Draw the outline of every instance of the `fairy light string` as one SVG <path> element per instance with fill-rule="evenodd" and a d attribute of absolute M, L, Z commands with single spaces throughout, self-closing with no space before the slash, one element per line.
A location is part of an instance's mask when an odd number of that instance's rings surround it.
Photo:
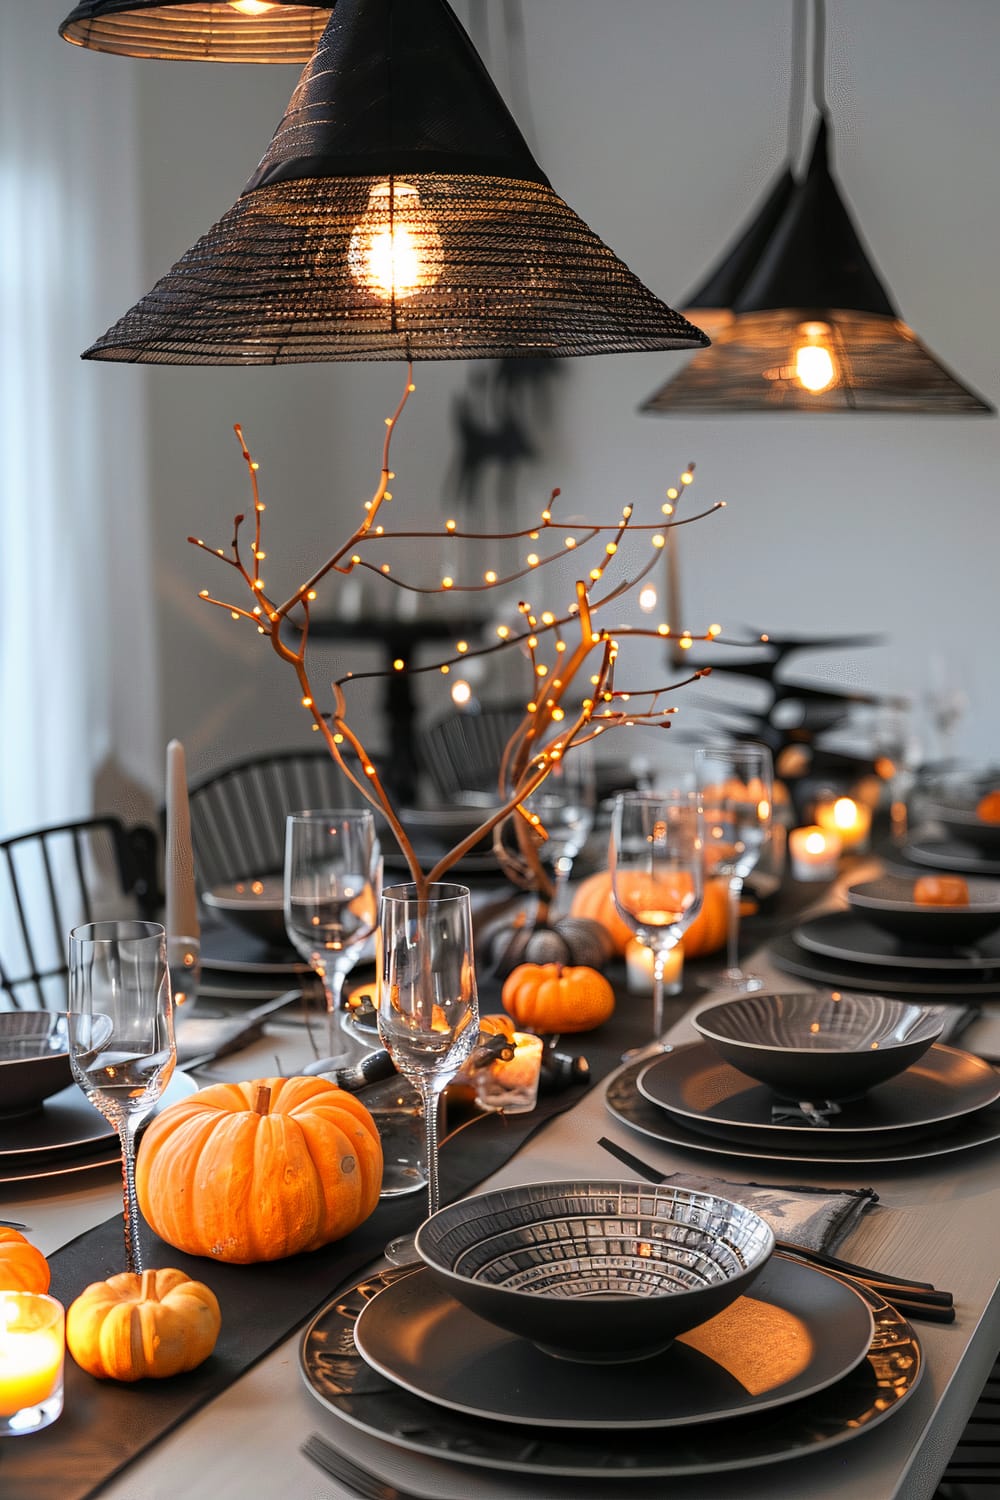
<path fill-rule="evenodd" d="M 192 535 L 188 542 L 234 570 L 253 601 L 247 606 L 225 600 L 204 588 L 198 594 L 206 603 L 228 611 L 235 622 L 249 621 L 295 674 L 301 703 L 345 778 L 385 817 L 419 889 L 427 889 L 489 834 L 504 872 L 517 884 L 550 897 L 552 884 L 540 861 L 540 850 L 549 835 L 527 801 L 564 756 L 614 727 L 641 725 L 667 727 L 676 709 L 666 698 L 711 672 L 704 666 L 675 681 L 653 687 L 622 688 L 615 681 L 622 641 L 668 638 L 685 650 L 696 642 L 722 642 L 722 627 L 714 624 L 703 632 L 677 631 L 667 622 L 603 627 L 599 614 L 639 586 L 659 560 L 669 528 L 699 521 L 723 508 L 723 501 L 680 519 L 672 502 L 693 480 L 694 465 L 687 465 L 656 523 L 639 523 L 628 504 L 614 521 L 563 522 L 555 518 L 556 488 L 535 525 L 507 532 L 461 530 L 453 519 L 445 522 L 442 535 L 451 542 L 532 543 L 522 565 L 502 575 L 489 568 L 476 581 L 461 581 L 448 572 L 433 586 L 394 575 L 391 565 L 364 554 L 389 542 L 441 543 L 441 530 L 388 530 L 378 518 L 391 497 L 390 451 L 393 432 L 414 389 L 411 365 L 401 398 L 385 426 L 378 482 L 353 533 L 281 604 L 269 595 L 262 573 L 265 504 L 261 498 L 258 467 L 237 423 L 234 429 L 248 473 L 253 507 L 251 557 L 245 558 L 240 538 L 247 516 L 236 515 L 229 553 Z M 498 625 L 495 639 L 480 645 L 458 640 L 454 653 L 417 667 L 399 659 L 388 672 L 448 675 L 455 665 L 515 650 L 524 652 L 532 684 L 524 716 L 504 747 L 498 767 L 498 806 L 425 873 L 371 754 L 351 722 L 346 685 L 389 676 L 386 670 L 344 674 L 331 683 L 332 708 L 323 709 L 313 688 L 307 663 L 311 611 L 321 584 L 333 573 L 347 575 L 364 568 L 394 587 L 420 595 L 487 592 L 509 586 L 603 540 L 603 552 L 575 583 L 573 601 L 560 613 L 535 609 L 526 598 L 518 604 L 519 626 Z M 605 570 L 620 564 L 624 538 L 646 534 L 652 540 L 649 559 L 615 583 L 605 584 Z M 553 550 L 542 543 L 543 535 L 561 543 Z M 587 681 L 581 701 L 575 701 L 582 681 Z"/>

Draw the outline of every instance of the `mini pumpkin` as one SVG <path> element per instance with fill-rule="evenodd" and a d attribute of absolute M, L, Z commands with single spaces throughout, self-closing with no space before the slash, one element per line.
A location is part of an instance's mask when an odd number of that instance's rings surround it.
<path fill-rule="evenodd" d="M 589 876 L 576 888 L 571 905 L 572 915 L 593 918 L 604 926 L 618 955 L 623 955 L 629 942 L 635 938 L 635 933 L 618 913 L 613 899 L 610 870 L 603 870 Z M 715 952 L 725 943 L 726 935 L 728 889 L 724 878 L 712 878 L 705 882 L 701 909 L 683 935 L 681 944 L 686 958 L 694 958 Z"/>
<path fill-rule="evenodd" d="M 323 1078 L 298 1076 L 213 1085 L 165 1109 L 148 1126 L 137 1155 L 136 1186 L 139 1205 L 150 1226 L 165 1241 L 184 1252 L 236 1263 L 268 1261 L 316 1249 L 349 1233 L 372 1214 L 380 1194 L 383 1161 L 380 1138 L 373 1118 L 359 1098 Z"/>
<path fill-rule="evenodd" d="M 977 804 L 976 812 L 979 819 L 984 822 L 991 824 L 1000 824 L 1000 789 L 994 789 L 984 794 Z"/>
<path fill-rule="evenodd" d="M 929 905 L 963 906 L 969 904 L 969 888 L 964 876 L 942 875 L 919 876 L 914 882 L 913 897 L 915 903 Z"/>
<path fill-rule="evenodd" d="M 119 1274 L 88 1286 L 68 1308 L 66 1318 L 66 1344 L 77 1363 L 92 1376 L 128 1382 L 146 1378 L 165 1378 L 196 1368 L 213 1352 L 221 1327 L 221 1314 L 215 1293 L 180 1270 L 171 1268 Z"/>
<path fill-rule="evenodd" d="M 40 1250 L 29 1242 L 21 1232 L 10 1228 L 0 1227 L 0 1291 L 26 1291 L 36 1293 L 47 1293 L 50 1283 L 50 1270 L 47 1260 Z"/>
<path fill-rule="evenodd" d="M 502 1003 L 519 1028 L 545 1034 L 588 1031 L 600 1025 L 612 1015 L 615 1005 L 614 991 L 606 978 L 596 970 L 585 966 L 567 967 L 557 964 L 523 964 L 509 975 L 502 988 Z"/>

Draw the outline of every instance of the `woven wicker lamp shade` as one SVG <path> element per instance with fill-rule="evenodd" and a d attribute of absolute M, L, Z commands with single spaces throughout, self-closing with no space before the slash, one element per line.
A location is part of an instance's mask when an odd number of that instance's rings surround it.
<path fill-rule="evenodd" d="M 169 60 L 259 63 L 305 63 L 313 53 L 329 17 L 334 0 L 80 0 L 59 28 L 66 41 L 97 51 L 126 56 Z"/>
<path fill-rule="evenodd" d="M 653 295 L 553 191 L 446 0 L 338 0 L 317 51 L 307 66 L 267 152 L 236 205 L 83 357 L 156 363 L 273 364 L 306 361 L 558 356 L 700 347 L 706 336 Z"/>
<path fill-rule="evenodd" d="M 995 409 L 948 370 L 903 322 L 866 248 L 830 169 L 829 122 L 822 100 L 813 150 L 804 180 L 797 182 L 789 168 L 780 173 L 756 214 L 683 306 L 710 331 L 713 342 L 642 404 L 641 411 L 661 414 L 782 411 L 811 413 L 854 412 L 929 414 L 991 414 Z M 822 40 L 822 9 L 817 0 L 817 23 Z"/>

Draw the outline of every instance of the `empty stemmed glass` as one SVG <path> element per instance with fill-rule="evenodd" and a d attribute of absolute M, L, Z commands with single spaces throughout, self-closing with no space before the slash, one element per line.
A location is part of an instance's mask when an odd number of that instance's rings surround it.
<path fill-rule="evenodd" d="M 770 836 L 773 795 L 772 757 L 768 748 L 758 743 L 700 746 L 696 753 L 697 774 L 704 807 L 706 868 L 708 875 L 722 875 L 728 879 L 727 956 L 726 969 L 701 980 L 705 987 L 743 994 L 763 988 L 764 980 L 741 969 L 738 948 L 741 897 L 745 878 L 755 868 Z"/>
<path fill-rule="evenodd" d="M 653 952 L 653 1041 L 663 1033 L 663 971 L 665 958 L 700 911 L 703 897 L 703 829 L 699 793 L 679 789 L 662 792 L 625 792 L 616 796 L 609 850 L 612 894 L 616 910 L 638 939 Z"/>
<path fill-rule="evenodd" d="M 173 1074 L 176 1057 L 164 927 L 148 921 L 103 921 L 75 927 L 69 937 L 69 1056 L 74 1077 L 87 1097 L 117 1131 L 122 1151 L 126 1270 L 137 1273 L 142 1271 L 138 1208 L 135 1187 L 136 1131 L 152 1112 Z"/>
<path fill-rule="evenodd" d="M 420 1094 L 425 1124 L 428 1215 L 439 1208 L 438 1149 L 439 1096 L 477 1046 L 479 1036 L 478 999 L 474 959 L 470 892 L 466 886 L 444 882 L 429 884 L 423 892 L 413 883 L 384 889 L 380 907 L 377 1021 L 380 1037 L 398 1071 L 412 1083 Z M 416 1259 L 412 1236 L 391 1242 L 384 1253 L 398 1264 Z"/>
<path fill-rule="evenodd" d="M 557 912 L 565 885 L 572 871 L 574 861 L 586 842 L 594 823 L 596 799 L 594 761 L 589 747 L 580 746 L 572 748 L 555 764 L 539 787 L 527 800 L 528 809 L 539 817 L 548 837 L 541 851 L 542 859 L 553 871 L 554 887 L 549 909 L 553 916 Z"/>
<path fill-rule="evenodd" d="M 332 1058 L 345 1050 L 337 1028 L 344 980 L 359 957 L 361 947 L 376 928 L 381 877 L 381 854 L 371 810 L 320 810 L 295 811 L 287 816 L 284 870 L 284 917 L 289 940 L 322 981 L 326 1004 L 328 1053 Z"/>

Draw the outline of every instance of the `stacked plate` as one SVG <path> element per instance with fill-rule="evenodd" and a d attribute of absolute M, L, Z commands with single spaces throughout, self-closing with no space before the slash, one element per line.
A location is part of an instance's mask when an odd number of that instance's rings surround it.
<path fill-rule="evenodd" d="M 959 784 L 932 789 L 920 799 L 920 816 L 927 823 L 918 830 L 903 851 L 907 859 L 918 865 L 975 875 L 1000 876 L 1000 772 L 993 771 Z"/>
<path fill-rule="evenodd" d="M 41 1107 L 30 1114 L 6 1117 L 0 1114 L 0 1183 L 7 1184 L 73 1174 L 120 1163 L 121 1158 L 118 1138 L 113 1128 L 85 1097 L 77 1084 L 72 1084 L 45 1099 Z M 176 1071 L 161 1101 L 161 1107 L 197 1090 L 197 1084 L 182 1072 Z"/>
<path fill-rule="evenodd" d="M 773 941 L 770 952 L 776 964 L 785 971 L 823 984 L 895 995 L 914 995 L 973 1000 L 1000 994 L 1000 881 L 976 877 L 963 880 L 961 893 L 948 904 L 930 904 L 915 900 L 916 881 L 931 877 L 888 875 L 847 889 L 848 910 L 830 912 L 803 922 L 790 934 Z"/>
<path fill-rule="evenodd" d="M 317 1316 L 304 1334 L 299 1365 L 307 1388 L 338 1420 L 337 1444 L 350 1445 L 341 1423 L 360 1429 L 383 1448 L 381 1463 L 391 1471 L 394 1453 L 418 1452 L 441 1460 L 449 1466 L 448 1492 L 475 1493 L 477 1467 L 572 1480 L 575 1497 L 605 1495 L 614 1476 L 688 1476 L 770 1464 L 839 1445 L 889 1417 L 913 1391 L 921 1374 L 920 1348 L 909 1325 L 884 1300 L 845 1281 L 775 1253 L 743 1296 L 660 1352 L 623 1364 L 552 1357 L 527 1339 L 485 1320 L 452 1296 L 427 1268 L 384 1271 L 340 1296 Z M 588 1298 L 581 1292 L 578 1306 L 581 1325 L 588 1319 Z"/>

